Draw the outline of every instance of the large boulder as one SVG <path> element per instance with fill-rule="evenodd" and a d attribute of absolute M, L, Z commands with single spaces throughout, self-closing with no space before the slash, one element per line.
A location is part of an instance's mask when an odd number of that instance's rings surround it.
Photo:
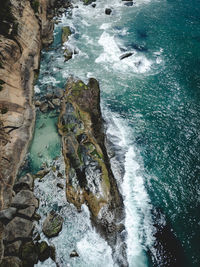
<path fill-rule="evenodd" d="M 34 195 L 32 191 L 27 190 L 23 190 L 21 191 L 17 194 L 16 195 L 13 199 L 12 204 L 12 206 L 18 208 L 22 208 L 20 209 L 26 208 L 30 206 L 36 206 L 34 207 L 38 208 L 38 201 Z"/>
<path fill-rule="evenodd" d="M 28 242 L 24 244 L 21 249 L 21 255 L 23 262 L 23 266 L 28 266 L 26 267 L 33 266 L 38 262 L 38 250 L 36 245 L 32 242 Z"/>
<path fill-rule="evenodd" d="M 17 217 L 14 218 L 14 219 L 5 226 L 5 240 L 9 242 L 12 241 L 14 241 L 16 239 L 25 239 L 29 238 L 33 229 L 33 222 L 30 221 L 23 218 Z"/>
<path fill-rule="evenodd" d="M 62 229 L 63 219 L 61 216 L 53 211 L 51 211 L 48 215 L 43 224 L 43 229 L 42 229 L 45 235 L 50 238 L 50 237 L 54 237 L 57 236 Z"/>
<path fill-rule="evenodd" d="M 22 177 L 18 180 L 15 182 L 14 187 L 13 186 L 14 191 L 18 192 L 23 189 L 27 189 L 32 190 L 33 188 L 33 179 L 31 175 L 29 174 L 26 175 Z"/>

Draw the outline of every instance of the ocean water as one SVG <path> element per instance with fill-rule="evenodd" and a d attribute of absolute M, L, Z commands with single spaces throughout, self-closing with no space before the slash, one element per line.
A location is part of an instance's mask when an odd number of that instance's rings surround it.
<path fill-rule="evenodd" d="M 111 142 L 116 154 L 111 160 L 113 170 L 123 196 L 126 209 L 127 246 L 128 258 L 130 267 L 157 266 L 179 266 L 167 261 L 156 244 L 158 236 L 157 231 L 167 225 L 168 232 L 161 236 L 163 243 L 170 242 L 165 247 L 173 247 L 175 243 L 180 249 L 179 256 L 186 262 L 188 267 L 200 267 L 200 185 L 199 181 L 200 171 L 200 59 L 200 2 L 196 0 L 135 0 L 133 6 L 127 7 L 122 0 L 105 1 L 96 1 L 96 8 L 85 6 L 79 1 L 73 1 L 76 8 L 62 16 L 59 24 L 55 26 L 54 42 L 50 50 L 42 51 L 41 69 L 38 82 L 35 88 L 36 96 L 42 96 L 53 86 L 64 88 L 67 79 L 71 74 L 87 82 L 89 77 L 94 77 L 99 80 L 101 89 L 101 107 L 108 138 Z M 44 161 L 49 161 L 60 154 L 59 138 L 56 133 L 55 120 L 50 115 L 45 118 L 40 115 L 41 122 L 37 121 L 35 135 L 30 152 L 32 168 L 37 169 Z M 65 258 L 69 266 L 85 266 L 85 260 L 91 266 L 100 266 L 99 260 L 108 248 L 104 241 L 99 239 L 87 221 L 87 230 L 79 231 L 77 236 L 76 229 L 72 231 L 76 237 L 74 245 L 79 252 L 86 255 L 83 261 L 72 263 L 69 258 Z M 63 26 L 71 26 L 73 33 L 67 44 L 61 45 L 61 30 Z M 70 61 L 64 62 L 63 51 L 65 46 L 69 46 L 78 52 Z M 105 261 L 109 267 L 115 264 L 108 250 Z M 45 128 L 39 126 L 45 119 L 48 130 L 48 139 L 45 139 Z M 106 7 L 113 8 L 110 17 L 104 13 Z M 37 194 L 48 194 L 49 190 L 45 186 Z M 67 245 L 63 248 L 58 246 L 58 253 L 63 253 L 67 251 Z M 130 57 L 119 60 L 126 53 L 133 53 Z M 167 239 L 166 235 L 173 236 L 174 243 Z M 99 253 L 98 249 L 98 243 L 102 245 Z M 67 231 L 64 227 L 63 234 L 67 235 Z M 89 246 L 92 254 L 87 254 Z M 69 242 L 61 238 L 61 242 Z M 50 266 L 48 262 L 42 265 Z M 43 146 L 36 146 L 41 142 Z M 47 144 L 40 140 L 46 140 Z"/>

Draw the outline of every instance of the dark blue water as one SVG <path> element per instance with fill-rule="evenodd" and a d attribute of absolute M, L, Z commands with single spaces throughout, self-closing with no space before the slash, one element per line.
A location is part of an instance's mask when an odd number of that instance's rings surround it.
<path fill-rule="evenodd" d="M 98 79 L 101 87 L 102 105 L 103 113 L 107 123 L 111 117 L 116 118 L 112 134 L 119 138 L 121 147 L 126 151 L 125 158 L 126 173 L 124 187 L 129 186 L 130 191 L 125 202 L 128 208 L 132 209 L 133 213 L 127 213 L 129 233 L 134 232 L 131 240 L 132 244 L 140 243 L 141 248 L 133 245 L 130 266 L 138 267 L 141 260 L 141 266 L 148 266 L 147 260 L 142 259 L 144 253 L 148 254 L 148 248 L 156 256 L 152 249 L 153 245 L 146 241 L 155 235 L 153 224 L 157 224 L 155 213 L 160 211 L 167 225 L 166 235 L 172 235 L 175 241 L 167 244 L 172 247 L 177 244 L 180 249 L 180 255 L 188 267 L 195 267 L 200 266 L 200 120 L 200 1 L 195 0 L 145 1 L 138 0 L 133 7 L 127 7 L 119 0 L 115 0 L 112 4 L 106 0 L 101 3 L 97 1 L 97 8 L 84 7 L 77 1 L 79 8 L 74 9 L 72 17 L 68 15 L 62 19 L 62 23 L 56 26 L 53 50 L 43 53 L 40 78 L 37 84 L 43 93 L 49 85 L 63 87 L 68 76 L 72 74 L 86 81 L 88 77 L 92 76 Z M 68 44 L 80 52 L 73 59 L 64 63 L 63 50 L 60 44 L 61 29 L 64 24 L 72 27 L 75 33 L 71 38 Z M 126 51 L 135 53 L 131 57 L 120 61 L 118 57 Z M 105 16 L 104 9 L 108 6 L 113 6 L 113 12 L 111 16 Z M 157 266 L 170 266 L 162 258 L 162 264 L 157 261 Z M 147 213 L 148 220 L 144 219 Z M 39 152 L 36 148 L 35 155 Z M 134 254 L 134 250 L 140 252 Z"/>

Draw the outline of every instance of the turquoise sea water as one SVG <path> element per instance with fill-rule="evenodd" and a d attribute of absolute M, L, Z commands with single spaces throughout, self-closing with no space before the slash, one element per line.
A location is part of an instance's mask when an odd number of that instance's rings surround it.
<path fill-rule="evenodd" d="M 150 0 L 137 0 L 132 7 L 128 7 L 120 0 L 111 2 L 104 0 L 96 2 L 96 8 L 83 6 L 79 1 L 74 1 L 78 7 L 73 10 L 72 15 L 66 14 L 55 28 L 55 40 L 51 51 L 43 51 L 40 76 L 37 86 L 40 90 L 40 95 L 45 94 L 49 86 L 64 87 L 68 75 L 74 75 L 86 81 L 90 77 L 94 77 L 99 80 L 101 88 L 101 106 L 104 118 L 107 123 L 107 133 L 112 142 L 118 144 L 119 155 L 118 159 L 124 165 L 125 175 L 121 186 L 126 208 L 126 218 L 128 253 L 130 266 L 148 266 L 147 252 L 154 256 L 155 266 L 174 266 L 165 264 L 165 259 L 160 260 L 154 246 L 155 239 L 154 210 L 162 211 L 163 216 L 161 221 L 166 221 L 183 249 L 181 256 L 187 258 L 187 267 L 200 266 L 200 185 L 199 181 L 200 171 L 200 57 L 200 1 L 172 0 L 168 1 Z M 71 26 L 74 32 L 67 45 L 79 52 L 70 61 L 64 62 L 63 49 L 60 43 L 61 35 L 61 28 L 65 25 Z M 30 153 L 33 160 L 33 166 L 39 166 L 43 161 L 49 155 L 44 148 L 40 147 L 44 152 L 44 158 L 33 157 L 38 153 L 36 145 L 46 133 L 38 126 L 36 130 L 35 137 Z M 59 137 L 55 135 L 56 129 L 50 120 L 47 125 L 50 140 L 49 147 L 56 147 L 59 153 Z M 105 15 L 104 11 L 106 7 L 110 7 L 114 10 L 110 16 Z M 133 56 L 120 60 L 120 56 L 127 52 L 132 52 Z M 113 169 L 117 165 L 113 159 Z M 54 152 L 52 158 L 56 156 Z"/>

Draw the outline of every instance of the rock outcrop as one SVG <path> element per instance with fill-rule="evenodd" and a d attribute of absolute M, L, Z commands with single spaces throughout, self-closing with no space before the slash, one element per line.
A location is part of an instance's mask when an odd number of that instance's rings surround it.
<path fill-rule="evenodd" d="M 91 219 L 96 228 L 107 241 L 113 250 L 113 255 L 120 266 L 126 266 L 126 246 L 122 237 L 124 229 L 123 221 L 124 217 L 124 210 L 122 198 L 117 187 L 110 165 L 104 142 L 104 137 L 101 113 L 100 108 L 100 91 L 98 82 L 91 77 L 88 84 L 84 84 L 81 80 L 77 80 L 70 78 L 67 84 L 58 124 L 59 132 L 62 136 L 63 154 L 66 166 L 66 193 L 68 201 L 72 203 L 80 210 L 82 204 L 86 204 L 91 212 Z"/>

